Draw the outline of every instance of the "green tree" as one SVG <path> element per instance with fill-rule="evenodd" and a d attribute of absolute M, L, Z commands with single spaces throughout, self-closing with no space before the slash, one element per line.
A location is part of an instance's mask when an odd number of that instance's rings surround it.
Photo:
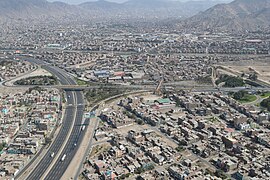
<path fill-rule="evenodd" d="M 226 75 L 222 75 L 216 82 L 216 84 L 221 84 L 219 83 L 225 82 L 225 87 L 239 87 L 244 85 L 245 84 L 243 79 L 241 77 L 237 77 Z"/>
<path fill-rule="evenodd" d="M 0 151 L 2 151 L 6 145 L 6 143 L 1 143 L 0 146 Z"/>
<path fill-rule="evenodd" d="M 239 91 L 233 94 L 233 98 L 237 100 L 239 100 L 243 98 L 247 93 L 247 92 L 242 90 L 240 91 Z"/>
<path fill-rule="evenodd" d="M 270 111 L 270 97 L 268 98 L 263 100 L 260 104 L 262 107 L 267 108 L 268 111 Z"/>

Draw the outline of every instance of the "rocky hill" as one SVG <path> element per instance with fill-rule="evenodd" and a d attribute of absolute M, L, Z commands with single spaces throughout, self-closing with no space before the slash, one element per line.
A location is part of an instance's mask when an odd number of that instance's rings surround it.
<path fill-rule="evenodd" d="M 183 25 L 185 28 L 205 30 L 226 31 L 253 31 L 262 30 L 270 26 L 270 0 L 236 0 L 228 4 L 219 4 L 186 20 L 184 21 Z"/>
<path fill-rule="evenodd" d="M 0 0 L 0 16 L 1 18 L 14 19 L 19 19 L 30 18 L 32 19 L 44 17 L 58 17 L 63 16 L 76 15 L 81 14 L 81 13 L 78 8 L 78 7 L 59 2 L 50 3 L 45 0 Z"/>
<path fill-rule="evenodd" d="M 157 0 L 131 0 L 127 2 L 121 4 L 109 2 L 104 0 L 100 0 L 95 2 L 89 2 L 78 5 L 70 5 L 65 3 L 59 2 L 49 2 L 45 0 L 0 0 L 0 19 L 16 19 L 25 19 L 27 20 L 32 19 L 51 18 L 55 19 L 64 17 L 69 18 L 73 17 L 86 19 L 103 18 L 109 17 L 110 19 L 115 18 L 115 19 L 124 17 L 127 18 L 157 19 L 178 18 L 183 18 L 192 16 L 201 11 L 203 11 L 215 5 L 219 2 L 210 0 L 185 2 L 185 3 L 171 1 Z"/>

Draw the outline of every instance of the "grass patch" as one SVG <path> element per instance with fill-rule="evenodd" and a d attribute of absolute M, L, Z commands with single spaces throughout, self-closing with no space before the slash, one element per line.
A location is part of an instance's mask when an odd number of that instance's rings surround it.
<path fill-rule="evenodd" d="M 89 85 L 89 82 L 76 78 L 76 83 L 81 86 L 84 86 Z"/>
<path fill-rule="evenodd" d="M 259 96 L 261 96 L 261 98 L 266 98 L 270 97 L 270 92 L 265 92 L 267 93 L 263 93 Z"/>
<path fill-rule="evenodd" d="M 249 103 L 253 102 L 257 100 L 257 97 L 255 95 L 251 95 L 247 94 L 245 96 L 238 100 L 240 103 Z"/>
<path fill-rule="evenodd" d="M 179 146 L 174 149 L 179 152 L 185 151 L 185 148 L 183 146 Z"/>
<path fill-rule="evenodd" d="M 230 96 L 234 99 L 241 103 L 250 103 L 256 101 L 257 99 L 256 95 L 250 94 L 246 91 L 242 90 L 241 90 L 237 92 L 230 92 L 229 95 Z"/>
<path fill-rule="evenodd" d="M 95 103 L 108 98 L 125 93 L 127 91 L 124 89 L 116 89 L 103 87 L 103 88 L 92 89 L 87 91 L 86 92 L 85 94 L 87 99 L 90 104 L 90 105 L 95 104 Z"/>

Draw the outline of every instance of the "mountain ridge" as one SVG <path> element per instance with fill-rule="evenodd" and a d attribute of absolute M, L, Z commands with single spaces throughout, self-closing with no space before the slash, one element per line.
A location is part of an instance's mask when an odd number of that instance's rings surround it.
<path fill-rule="evenodd" d="M 270 26 L 270 0 L 236 0 L 228 4 L 218 4 L 211 8 L 192 17 L 191 17 L 184 21 L 183 26 L 187 28 L 191 28 L 207 30 L 226 31 L 252 31 L 266 28 Z"/>
<path fill-rule="evenodd" d="M 180 2 L 157 0 L 147 0 L 147 4 L 145 0 L 131 0 L 127 2 L 121 3 L 117 3 L 109 2 L 105 0 L 100 0 L 96 2 L 88 2 L 77 5 L 71 5 L 66 3 L 60 2 L 49 2 L 46 0 L 0 0 L 0 19 L 40 19 L 40 17 L 52 18 L 56 19 L 64 17 L 83 17 L 84 19 L 99 18 L 116 18 L 120 17 L 131 18 L 143 18 L 154 19 L 152 18 L 160 19 L 188 17 L 192 16 L 201 11 L 205 10 L 214 5 L 218 2 L 208 1 L 204 1 L 204 7 L 200 1 L 188 2 Z"/>

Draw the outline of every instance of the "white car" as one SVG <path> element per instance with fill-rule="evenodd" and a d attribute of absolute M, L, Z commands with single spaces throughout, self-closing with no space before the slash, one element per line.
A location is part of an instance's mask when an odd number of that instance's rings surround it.
<path fill-rule="evenodd" d="M 65 153 L 61 159 L 61 161 L 64 161 L 66 157 L 66 155 Z"/>
<path fill-rule="evenodd" d="M 51 157 L 54 157 L 54 154 L 56 153 L 52 152 L 51 155 Z"/>

